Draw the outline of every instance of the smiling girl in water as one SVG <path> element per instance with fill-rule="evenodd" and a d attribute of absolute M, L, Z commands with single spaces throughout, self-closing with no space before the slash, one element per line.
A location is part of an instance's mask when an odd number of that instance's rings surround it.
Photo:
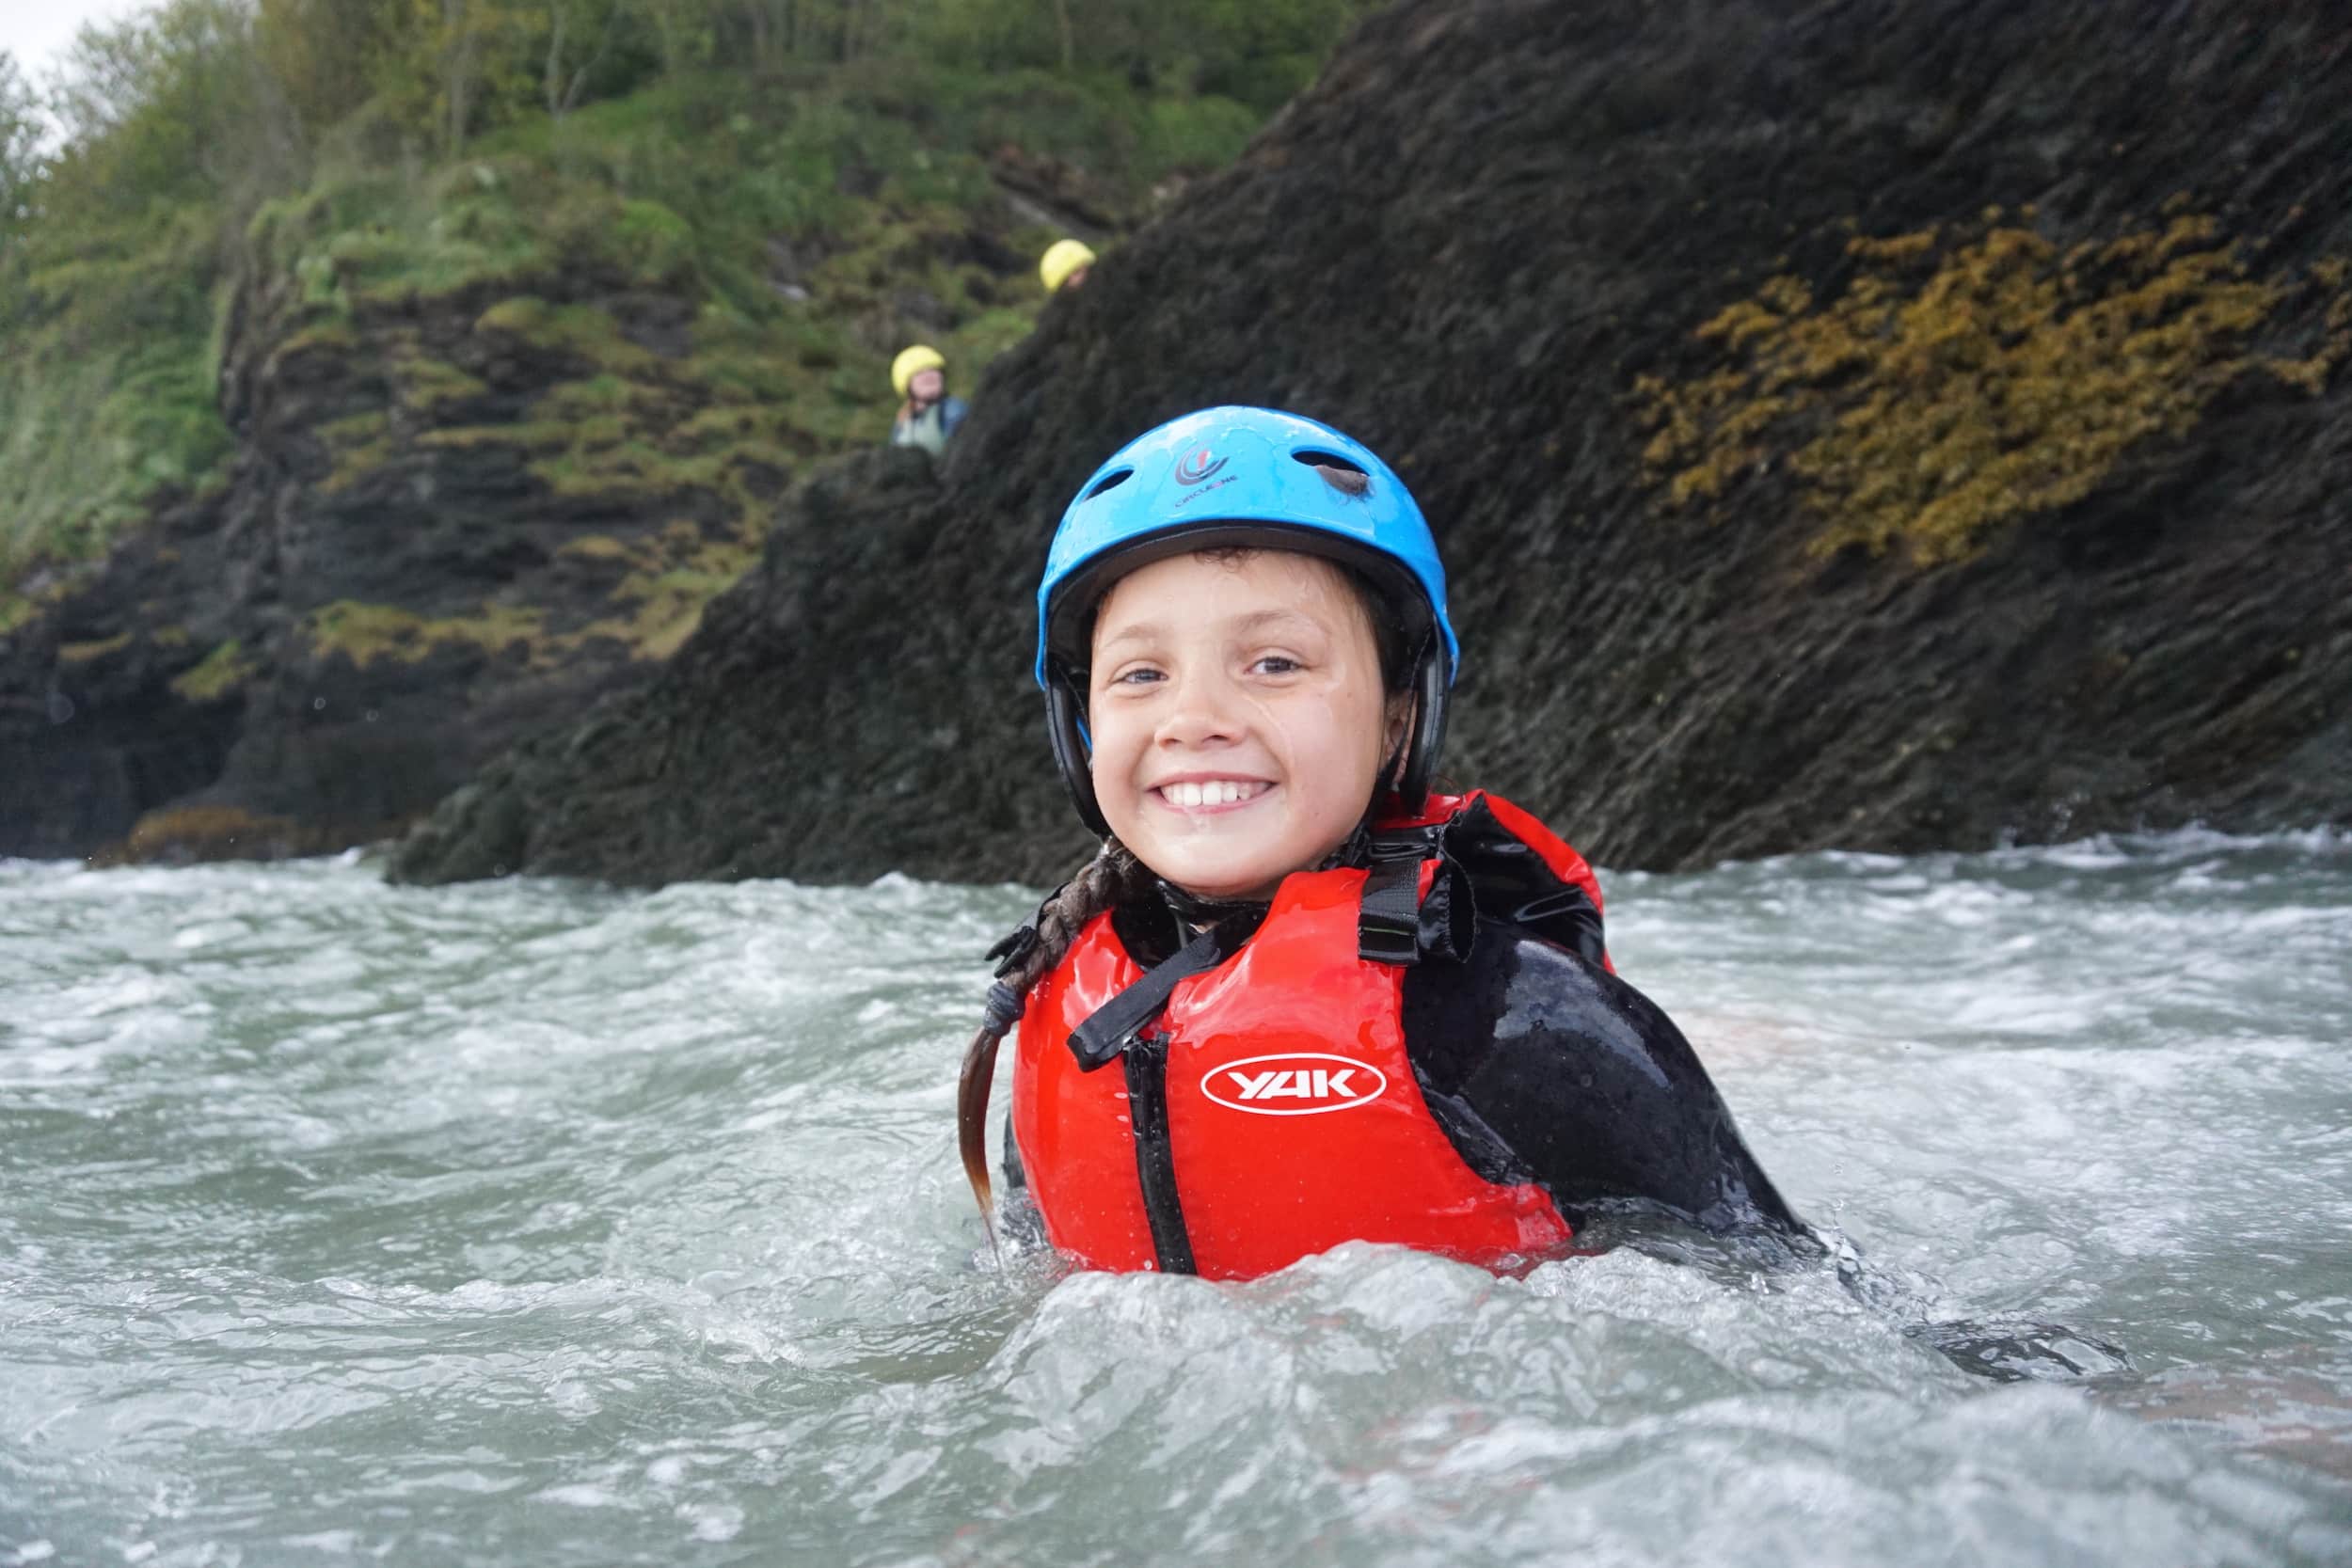
<path fill-rule="evenodd" d="M 1673 1022 L 1608 966 L 1597 887 L 1584 861 L 1529 815 L 1492 795 L 1430 793 L 1458 650 L 1434 542 L 1411 495 L 1372 451 L 1326 425 L 1270 410 L 1227 407 L 1184 416 L 1128 444 L 1090 478 L 1061 520 L 1039 593 L 1038 681 L 1047 693 L 1051 740 L 1074 807 L 1104 841 L 1099 855 L 1003 944 L 988 1018 L 964 1062 L 959 1114 L 965 1170 L 990 1215 L 984 1115 L 999 1040 L 1018 1022 L 1009 1170 L 1032 1192 L 1050 1242 L 1087 1266 L 1248 1278 L 1348 1240 L 1400 1243 L 1498 1268 L 1561 1249 L 1596 1201 L 1641 1199 L 1711 1229 L 1801 1227 L 1740 1139 L 1713 1085 Z"/>

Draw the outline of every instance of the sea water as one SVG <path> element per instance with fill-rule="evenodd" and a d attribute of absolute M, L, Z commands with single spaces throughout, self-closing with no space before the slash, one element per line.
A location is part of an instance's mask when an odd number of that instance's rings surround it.
<path fill-rule="evenodd" d="M 1015 887 L 689 885 L 647 895 L 532 879 L 429 891 L 389 887 L 352 861 L 166 870 L 0 863 L 0 1564 L 1330 1564 L 2315 1563 L 2352 1560 L 2352 843 L 2185 835 L 1963 856 L 1816 856 L 1606 881 L 1613 955 L 1695 1040 L 1763 1164 L 1829 1245 L 1779 1268 L 1664 1227 L 1619 1223 L 1620 1245 L 1506 1277 L 1392 1248 L 1349 1245 L 1250 1285 L 1072 1273 L 1037 1251 L 992 1261 L 953 1150 L 953 1078 L 987 978 L 978 954 L 1035 896 Z"/>

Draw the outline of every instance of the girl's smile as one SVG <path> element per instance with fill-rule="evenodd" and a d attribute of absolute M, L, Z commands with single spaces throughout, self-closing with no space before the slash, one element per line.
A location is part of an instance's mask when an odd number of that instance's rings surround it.
<path fill-rule="evenodd" d="M 1168 809 L 1191 813 L 1212 813 L 1232 811 L 1262 800 L 1274 786 L 1268 781 L 1217 776 L 1188 775 L 1161 781 L 1151 788 L 1163 806 Z"/>
<path fill-rule="evenodd" d="M 1279 549 L 1176 556 L 1140 568 L 1120 580 L 1103 600 L 1094 626 L 1089 704 L 1095 796 L 1116 835 L 1154 873 L 1200 896 L 1267 897 L 1285 875 L 1319 863 L 1342 844 L 1365 814 L 1385 753 L 1395 741 L 1369 612 L 1346 574 L 1319 558 Z"/>

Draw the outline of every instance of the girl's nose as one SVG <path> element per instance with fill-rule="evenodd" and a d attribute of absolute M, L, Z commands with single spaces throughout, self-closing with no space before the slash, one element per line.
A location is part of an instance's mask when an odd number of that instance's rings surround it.
<path fill-rule="evenodd" d="M 1173 697 L 1154 739 L 1164 746 L 1199 747 L 1230 742 L 1239 737 L 1242 726 L 1237 717 L 1230 684 L 1213 676 L 1188 675 L 1178 677 Z"/>

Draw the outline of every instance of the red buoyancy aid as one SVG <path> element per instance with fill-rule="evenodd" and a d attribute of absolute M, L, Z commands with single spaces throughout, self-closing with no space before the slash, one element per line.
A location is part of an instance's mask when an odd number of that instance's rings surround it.
<path fill-rule="evenodd" d="M 1571 1230 L 1541 1186 L 1487 1182 L 1468 1165 L 1428 1109 L 1406 1053 L 1401 1018 L 1405 963 L 1363 957 L 1359 925 L 1375 868 L 1296 873 L 1285 879 L 1259 929 L 1224 962 L 1178 982 L 1124 1064 L 1087 1070 L 1071 1046 L 1073 1032 L 1145 975 L 1103 913 L 1093 919 L 1027 998 L 1016 1048 L 1011 1122 L 1025 1174 L 1053 1243 L 1089 1267 L 1123 1271 L 1188 1266 L 1207 1278 L 1254 1277 L 1349 1240 L 1397 1243 L 1493 1267 L 1560 1247 Z M 1452 864 L 1482 895 L 1500 888 L 1543 920 L 1571 902 L 1591 914 L 1587 947 L 1598 956 L 1599 890 L 1581 857 L 1509 802 L 1478 793 L 1432 800 L 1423 815 L 1377 824 L 1389 846 L 1426 846 L 1412 884 L 1422 901 Z M 1170 1262 L 1167 1234 L 1172 1212 L 1184 1251 Z M 1447 843 L 1456 826 L 1475 826 L 1463 844 Z M 1502 870 L 1482 881 L 1478 867 L 1491 861 Z"/>

